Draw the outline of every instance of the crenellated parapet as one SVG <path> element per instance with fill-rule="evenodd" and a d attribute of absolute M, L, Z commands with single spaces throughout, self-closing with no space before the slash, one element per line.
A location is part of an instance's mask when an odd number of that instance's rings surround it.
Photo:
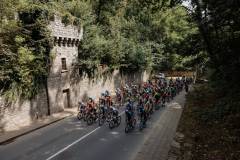
<path fill-rule="evenodd" d="M 80 39 L 73 38 L 61 37 L 54 37 L 54 45 L 57 46 L 57 45 L 60 46 L 66 46 L 71 47 L 78 46 L 79 45 Z"/>
<path fill-rule="evenodd" d="M 54 16 L 54 21 L 51 21 L 49 25 L 49 29 L 51 30 L 51 35 L 54 39 L 54 45 L 57 46 L 70 46 L 68 47 L 78 46 L 81 39 L 82 39 L 83 33 L 83 29 L 81 26 L 80 28 L 76 26 L 72 25 L 66 25 L 62 23 L 62 21 L 61 17 L 57 16 Z"/>

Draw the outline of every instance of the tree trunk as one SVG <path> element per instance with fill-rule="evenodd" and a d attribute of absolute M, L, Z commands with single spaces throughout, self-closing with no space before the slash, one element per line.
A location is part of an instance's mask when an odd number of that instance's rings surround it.
<path fill-rule="evenodd" d="M 204 40 L 206 47 L 207 50 L 210 55 L 210 56 L 214 54 L 213 53 L 211 45 L 210 38 L 208 36 L 208 32 L 206 27 L 207 27 L 205 23 L 203 25 L 203 21 L 202 16 L 203 18 L 202 12 L 203 14 L 202 10 L 203 11 L 201 6 L 201 2 L 198 1 L 200 0 L 192 0 L 192 3 L 196 5 L 195 14 L 196 14 L 196 18 L 200 32 Z"/>

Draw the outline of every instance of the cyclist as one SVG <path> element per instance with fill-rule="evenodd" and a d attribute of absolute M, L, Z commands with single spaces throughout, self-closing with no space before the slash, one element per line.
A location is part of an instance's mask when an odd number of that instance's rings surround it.
<path fill-rule="evenodd" d="M 150 103 L 148 99 L 145 99 L 144 109 L 146 113 L 147 119 L 150 115 Z"/>
<path fill-rule="evenodd" d="M 156 92 L 154 96 L 155 100 L 155 104 L 157 105 L 158 104 L 161 97 L 160 93 L 158 92 Z"/>
<path fill-rule="evenodd" d="M 146 113 L 144 107 L 144 103 L 142 99 L 140 99 L 138 106 L 138 111 L 140 120 L 143 121 L 143 126 L 147 125 L 146 124 L 147 118 Z"/>
<path fill-rule="evenodd" d="M 128 99 L 128 104 L 127 102 L 126 109 L 125 110 L 127 123 L 130 123 L 131 127 L 132 125 L 132 124 L 134 116 L 134 110 L 133 105 L 130 99 Z"/>
<path fill-rule="evenodd" d="M 105 106 L 105 93 L 101 93 L 101 95 L 99 99 L 99 104 Z"/>
<path fill-rule="evenodd" d="M 105 91 L 105 96 L 106 106 L 109 107 L 112 105 L 112 99 L 108 90 Z"/>
<path fill-rule="evenodd" d="M 87 103 L 87 109 L 88 113 L 92 113 L 96 115 L 96 109 L 95 106 L 96 108 L 95 103 L 93 99 L 94 98 L 89 97 L 89 99 Z"/>
<path fill-rule="evenodd" d="M 188 88 L 188 83 L 185 83 L 185 91 L 188 92 L 189 86 Z"/>
<path fill-rule="evenodd" d="M 117 100 L 118 101 L 120 106 L 122 106 L 122 98 L 123 100 L 122 96 L 123 96 L 121 91 L 118 87 L 115 91 Z"/>
<path fill-rule="evenodd" d="M 170 87 L 173 83 L 173 81 L 172 76 L 169 81 L 169 85 Z"/>
<path fill-rule="evenodd" d="M 113 117 L 117 117 L 119 114 L 118 110 L 114 107 L 112 105 L 110 108 L 110 112 Z"/>

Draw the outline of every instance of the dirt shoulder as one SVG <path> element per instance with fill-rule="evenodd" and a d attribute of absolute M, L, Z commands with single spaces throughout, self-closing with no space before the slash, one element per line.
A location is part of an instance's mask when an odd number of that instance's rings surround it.
<path fill-rule="evenodd" d="M 239 112 L 230 112 L 227 104 L 223 104 L 219 103 L 221 98 L 214 91 L 210 89 L 207 84 L 198 84 L 194 86 L 195 89 L 187 95 L 187 99 L 177 131 L 174 142 L 172 144 L 172 148 L 169 153 L 170 157 L 176 157 L 173 159 L 184 160 L 240 160 L 240 116 Z"/>

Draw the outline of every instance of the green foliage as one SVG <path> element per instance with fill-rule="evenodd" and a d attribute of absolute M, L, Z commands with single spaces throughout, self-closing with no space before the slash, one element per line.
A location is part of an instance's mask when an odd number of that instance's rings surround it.
<path fill-rule="evenodd" d="M 180 1 L 164 0 L 159 1 L 155 0 L 150 1 L 136 0 L 99 0 L 95 1 L 89 0 L 73 0 L 69 1 L 63 0 L 20 0 L 16 1 L 8 0 L 4 0 L 3 6 L 6 8 L 1 8 L 1 21 L 3 25 L 0 28 L 1 33 L 0 42 L 0 61 L 2 65 L 0 67 L 0 76 L 1 92 L 13 98 L 15 93 L 27 98 L 31 98 L 37 93 L 38 89 L 46 80 L 48 73 L 49 60 L 55 56 L 50 53 L 52 40 L 49 32 L 47 28 L 49 21 L 54 19 L 54 14 L 60 15 L 65 25 L 73 24 L 84 29 L 83 39 L 79 47 L 79 59 L 75 67 L 80 68 L 80 72 L 85 73 L 90 77 L 95 76 L 100 65 L 107 65 L 110 71 L 117 68 L 124 72 L 133 72 L 150 68 L 157 70 L 184 70 L 193 68 L 185 66 L 185 59 L 191 60 L 185 54 L 186 50 L 190 48 L 186 39 L 198 34 L 196 27 L 189 16 L 186 9 L 180 6 Z M 13 11 L 19 12 L 19 21 L 15 20 Z M 200 49 L 194 52 L 199 53 Z"/>
<path fill-rule="evenodd" d="M 26 2 L 23 4 L 18 6 L 19 16 L 20 23 L 15 20 L 7 20 L 7 23 L 2 27 L 1 38 L 1 50 L 4 50 L 1 54 L 1 62 L 2 66 L 0 69 L 1 77 L 0 82 L 1 86 L 0 90 L 6 97 L 9 101 L 13 100 L 19 95 L 25 98 L 31 98 L 37 93 L 39 88 L 45 83 L 48 71 L 48 64 L 49 54 L 51 46 L 51 42 L 50 33 L 46 27 L 48 23 L 48 11 L 44 5 L 34 4 L 29 4 L 23 7 Z"/>
<path fill-rule="evenodd" d="M 63 24 L 68 25 L 73 24 L 73 20 L 74 22 L 73 17 L 70 13 L 66 13 L 63 17 L 62 15 L 62 23 L 65 23 Z"/>
<path fill-rule="evenodd" d="M 204 46 L 208 53 L 209 61 L 209 66 L 212 71 L 212 80 L 216 85 L 216 87 L 223 89 L 226 94 L 228 92 L 232 94 L 239 93 L 239 84 L 238 86 L 240 72 L 239 68 L 240 64 L 240 55 L 239 53 L 240 49 L 239 45 L 240 39 L 240 22 L 238 17 L 240 16 L 239 1 L 235 0 L 231 1 L 217 0 L 219 1 L 214 0 L 210 1 L 205 0 L 201 1 L 197 0 L 192 0 L 192 4 L 194 9 L 192 13 L 193 18 L 195 19 L 201 32 L 201 36 L 204 42 Z"/>

